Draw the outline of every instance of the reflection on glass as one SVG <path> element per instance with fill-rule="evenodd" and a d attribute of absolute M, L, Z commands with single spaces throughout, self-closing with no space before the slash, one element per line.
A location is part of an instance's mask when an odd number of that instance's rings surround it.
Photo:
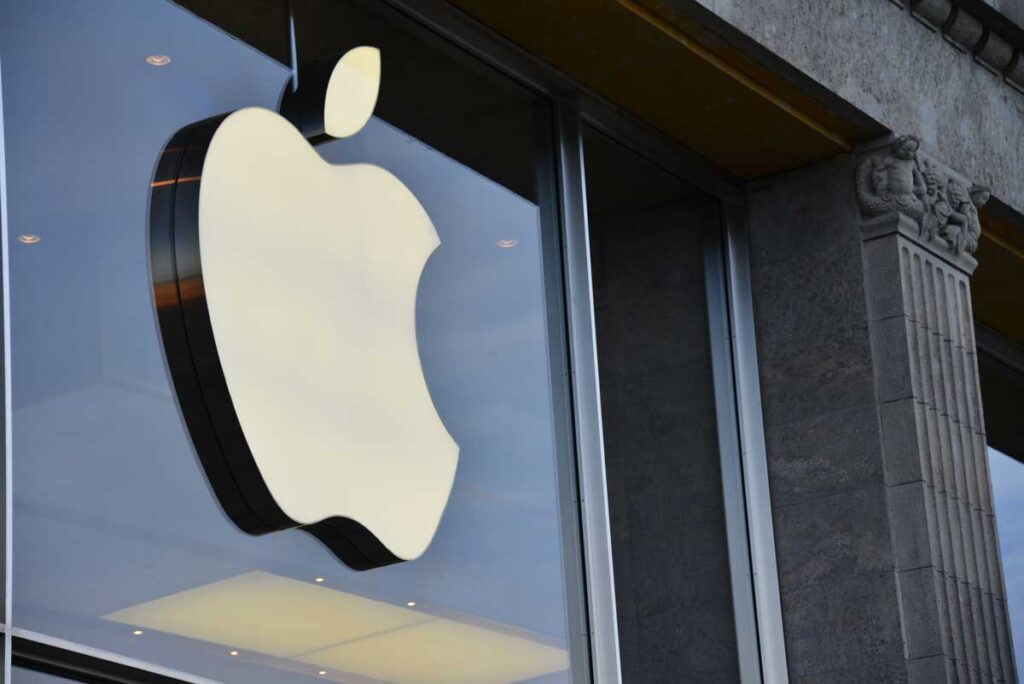
<path fill-rule="evenodd" d="M 989 447 L 988 451 L 995 509 L 1006 586 L 1009 617 L 1018 672 L 1024 672 L 1024 463 Z"/>
<path fill-rule="evenodd" d="M 255 571 L 107 614 L 104 619 L 186 637 L 237 647 L 235 651 L 290 660 L 385 681 L 477 684 L 481 682 L 517 682 L 568 669 L 568 658 L 565 649 L 538 641 L 529 634 L 516 634 L 499 625 L 497 629 L 458 617 L 445 619 L 444 612 L 424 607 L 413 609 L 339 590 Z M 269 614 L 275 616 L 275 629 L 267 630 L 262 619 Z"/>
<path fill-rule="evenodd" d="M 14 460 L 14 621 L 17 626 L 219 681 L 248 682 L 563 683 L 570 679 L 541 241 L 541 214 L 534 170 L 536 100 L 487 71 L 398 31 L 374 14 L 331 0 L 352 40 L 336 51 L 366 42 L 378 45 L 384 56 L 381 102 L 376 115 L 358 135 L 317 148 L 331 164 L 377 164 L 395 175 L 422 204 L 441 239 L 420 280 L 415 314 L 418 350 L 433 402 L 461 451 L 452 494 L 431 547 L 415 561 L 358 574 L 346 568 L 314 539 L 296 530 L 251 538 L 228 522 L 193 455 L 162 358 L 148 274 L 147 202 L 156 156 L 174 131 L 194 121 L 252 104 L 274 109 L 289 70 L 167 1 L 18 0 L 0 4 L 0 41 L 4 70 L 11 231 L 45 236 L 38 245 L 17 245 L 12 260 Z M 174 59 L 157 70 L 143 58 L 158 52 Z"/>
<path fill-rule="evenodd" d="M 737 682 L 739 678 L 714 395 L 704 273 L 704 236 L 717 230 L 717 204 L 673 176 L 594 131 L 586 129 L 584 139 L 598 353 L 622 665 L 625 681 Z"/>
<path fill-rule="evenodd" d="M 12 684 L 63 684 L 71 682 L 72 680 L 19 667 L 14 667 L 12 670 Z"/>

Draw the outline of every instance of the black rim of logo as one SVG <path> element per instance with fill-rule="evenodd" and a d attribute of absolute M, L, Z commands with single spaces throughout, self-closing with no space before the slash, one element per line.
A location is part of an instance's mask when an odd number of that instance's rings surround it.
<path fill-rule="evenodd" d="M 354 520 L 336 516 L 305 526 L 289 518 L 275 501 L 253 457 L 232 402 L 217 351 L 206 299 L 199 249 L 199 198 L 204 161 L 213 136 L 227 114 L 191 124 L 176 133 L 162 152 L 150 193 L 150 254 L 154 296 L 165 355 L 183 417 L 201 465 L 220 504 L 233 523 L 248 534 L 259 535 L 298 527 L 315 536 L 347 566 L 360 571 L 402 562 L 372 532 Z M 306 107 L 289 107 L 296 99 L 287 89 L 281 109 L 297 124 L 295 111 L 323 111 L 324 87 L 318 82 L 310 90 L 319 92 Z M 307 138 L 317 137 L 305 123 Z"/>

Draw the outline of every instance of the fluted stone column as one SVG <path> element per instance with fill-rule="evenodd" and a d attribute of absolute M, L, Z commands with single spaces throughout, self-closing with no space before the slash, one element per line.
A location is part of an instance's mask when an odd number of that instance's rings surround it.
<path fill-rule="evenodd" d="M 856 190 L 863 217 L 861 225 L 868 321 L 881 430 L 882 460 L 900 606 L 912 682 L 1016 682 L 988 463 L 970 295 L 970 277 L 976 265 L 972 256 L 980 234 L 978 211 L 989 193 L 918 150 L 917 139 L 907 136 L 866 155 L 857 166 Z"/>
<path fill-rule="evenodd" d="M 980 225 L 977 212 L 988 193 L 919 150 L 915 138 L 905 137 L 761 181 L 748 187 L 751 269 L 768 462 L 788 664 L 791 684 L 920 684 L 1016 682 L 990 483 L 972 323 L 970 282 Z"/>

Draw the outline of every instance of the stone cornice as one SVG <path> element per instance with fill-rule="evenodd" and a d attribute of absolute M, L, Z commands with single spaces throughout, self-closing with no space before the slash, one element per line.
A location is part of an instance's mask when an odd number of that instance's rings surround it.
<path fill-rule="evenodd" d="M 972 56 L 981 66 L 1000 76 L 1008 85 L 1024 93 L 1024 29 L 982 0 L 889 0 L 897 5 L 908 9 L 912 16 L 931 29 L 942 35 L 952 46 Z"/>
<path fill-rule="evenodd" d="M 990 194 L 988 188 L 973 183 L 949 167 L 921 151 L 918 138 L 907 134 L 864 154 L 856 169 L 856 193 L 862 214 L 869 225 L 879 227 L 891 225 L 929 250 L 967 273 L 972 272 L 976 264 L 972 255 L 977 249 L 981 228 L 978 210 L 988 201 Z"/>

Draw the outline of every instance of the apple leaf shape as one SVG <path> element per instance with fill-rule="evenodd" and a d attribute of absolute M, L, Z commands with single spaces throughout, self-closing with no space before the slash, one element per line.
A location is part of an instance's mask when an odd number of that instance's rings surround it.
<path fill-rule="evenodd" d="M 249 108 L 187 126 L 171 139 L 161 157 L 151 195 L 150 246 L 154 291 L 164 350 L 183 417 L 208 480 L 227 515 L 243 530 L 254 535 L 299 527 L 317 537 L 347 565 L 362 570 L 420 557 L 434 538 L 453 485 L 460 450 L 437 414 L 420 364 L 415 321 L 417 291 L 424 266 L 440 242 L 430 218 L 408 188 L 386 170 L 370 164 L 332 165 L 324 161 L 289 121 L 268 109 Z M 337 115 L 332 131 L 356 133 L 370 116 L 379 81 L 379 51 L 357 47 L 340 60 L 329 81 L 347 92 L 364 88 L 354 100 L 371 108 Z"/>
<path fill-rule="evenodd" d="M 362 46 L 351 49 L 338 60 L 332 72 L 327 85 L 324 106 L 324 127 L 327 134 L 336 138 L 342 138 L 354 135 L 365 126 L 374 111 L 378 97 L 381 73 L 380 51 L 374 47 Z"/>
<path fill-rule="evenodd" d="M 378 99 L 381 77 L 381 53 L 376 47 L 361 46 L 350 49 L 339 58 L 333 57 L 304 64 L 299 67 L 299 88 L 294 91 L 289 83 L 283 90 L 278 111 L 314 144 L 328 139 L 349 137 L 361 130 L 372 116 Z"/>

